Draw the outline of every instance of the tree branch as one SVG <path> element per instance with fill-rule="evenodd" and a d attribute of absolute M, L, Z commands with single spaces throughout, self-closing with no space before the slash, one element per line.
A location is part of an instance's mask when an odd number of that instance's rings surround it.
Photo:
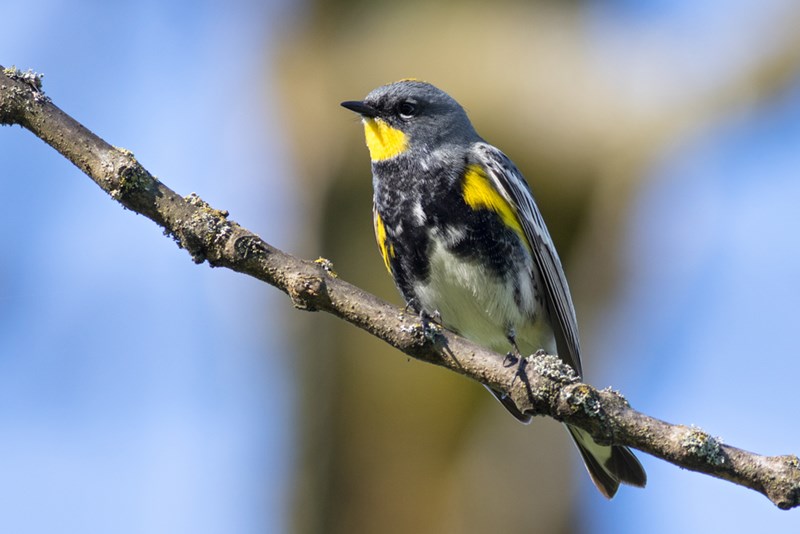
<path fill-rule="evenodd" d="M 28 129 L 76 165 L 122 206 L 152 219 L 199 263 L 206 261 L 213 267 L 225 267 L 257 278 L 287 293 L 297 309 L 329 312 L 365 330 L 418 360 L 439 365 L 507 393 L 524 413 L 547 416 L 587 430 L 601 443 L 626 445 L 691 470 L 733 482 L 762 493 L 782 510 L 800 506 L 800 462 L 796 456 L 762 456 L 726 445 L 698 428 L 670 424 L 633 410 L 620 394 L 609 390 L 598 390 L 579 381 L 572 370 L 553 355 L 533 355 L 512 366 L 504 358 L 435 325 L 421 324 L 417 316 L 405 312 L 338 278 L 327 260 L 306 261 L 284 253 L 228 218 L 228 212 L 214 209 L 194 194 L 182 197 L 155 178 L 139 164 L 130 151 L 111 146 L 55 106 L 42 92 L 40 75 L 0 67 L 0 125 L 17 124 Z"/>

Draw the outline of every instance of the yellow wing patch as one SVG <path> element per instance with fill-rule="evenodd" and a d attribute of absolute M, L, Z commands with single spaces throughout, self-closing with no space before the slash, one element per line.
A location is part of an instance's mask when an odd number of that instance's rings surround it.
<path fill-rule="evenodd" d="M 467 166 L 463 182 L 463 197 L 466 203 L 474 210 L 486 209 L 497 213 L 505 225 L 517 233 L 524 244 L 531 250 L 531 246 L 518 219 L 516 212 L 506 199 L 496 190 L 483 168 L 479 165 L 473 164 Z"/>
<path fill-rule="evenodd" d="M 406 151 L 408 144 L 407 136 L 400 130 L 392 127 L 384 120 L 377 118 L 364 118 L 364 124 L 365 136 L 370 155 L 372 161 L 380 161 L 392 158 Z"/>
<path fill-rule="evenodd" d="M 379 248 L 385 265 L 390 274 L 392 273 L 390 259 L 395 257 L 395 250 L 393 244 L 387 242 L 387 238 L 385 226 L 379 214 L 375 210 L 373 220 L 376 239 Z"/>

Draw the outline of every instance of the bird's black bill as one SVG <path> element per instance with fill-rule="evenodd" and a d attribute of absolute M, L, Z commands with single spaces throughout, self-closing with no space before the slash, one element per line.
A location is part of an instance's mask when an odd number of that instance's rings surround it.
<path fill-rule="evenodd" d="M 365 117 L 372 118 L 376 117 L 378 113 L 376 109 L 361 101 L 346 101 L 341 103 L 341 106 L 345 108 L 360 114 Z"/>

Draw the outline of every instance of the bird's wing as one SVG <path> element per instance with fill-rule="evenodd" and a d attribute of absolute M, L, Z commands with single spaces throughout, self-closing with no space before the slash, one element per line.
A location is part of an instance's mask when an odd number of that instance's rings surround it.
<path fill-rule="evenodd" d="M 502 195 L 512 206 L 531 248 L 534 263 L 540 272 L 544 287 L 545 301 L 554 332 L 559 357 L 581 376 L 580 349 L 576 317 L 567 282 L 560 260 L 540 212 L 534 200 L 527 183 L 512 161 L 498 149 L 483 142 L 474 144 L 472 151 L 480 165 L 485 169 L 493 184 Z"/>

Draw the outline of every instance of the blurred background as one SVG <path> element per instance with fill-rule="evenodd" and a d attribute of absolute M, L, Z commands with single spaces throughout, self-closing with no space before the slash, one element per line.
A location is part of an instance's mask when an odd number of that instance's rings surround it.
<path fill-rule="evenodd" d="M 800 294 L 800 175 L 800 4 L 791 0 L 731 1 L 593 0 L 467 3 L 252 0 L 113 3 L 33 0 L 3 4 L 0 64 L 44 72 L 44 88 L 55 103 L 112 144 L 130 149 L 148 169 L 181 194 L 195 193 L 277 247 L 307 258 L 328 257 L 341 277 L 400 304 L 372 240 L 369 162 L 360 125 L 338 102 L 362 97 L 375 86 L 410 76 L 433 82 L 465 105 L 479 133 L 511 156 L 529 179 L 565 263 L 579 317 L 587 381 L 623 391 L 635 408 L 671 422 L 697 425 L 733 445 L 768 455 L 800 453 L 796 382 L 800 367 L 793 327 Z M 798 511 L 781 512 L 756 493 L 639 455 L 650 476 L 647 490 L 625 488 L 609 503 L 594 490 L 565 432 L 549 419 L 520 426 L 475 383 L 410 359 L 333 317 L 296 311 L 280 292 L 236 273 L 196 265 L 147 219 L 123 210 L 67 161 L 19 126 L 0 128 L 0 222 L 5 230 L 0 265 L 0 532 L 239 533 L 420 533 L 784 532 L 797 530 Z"/>

